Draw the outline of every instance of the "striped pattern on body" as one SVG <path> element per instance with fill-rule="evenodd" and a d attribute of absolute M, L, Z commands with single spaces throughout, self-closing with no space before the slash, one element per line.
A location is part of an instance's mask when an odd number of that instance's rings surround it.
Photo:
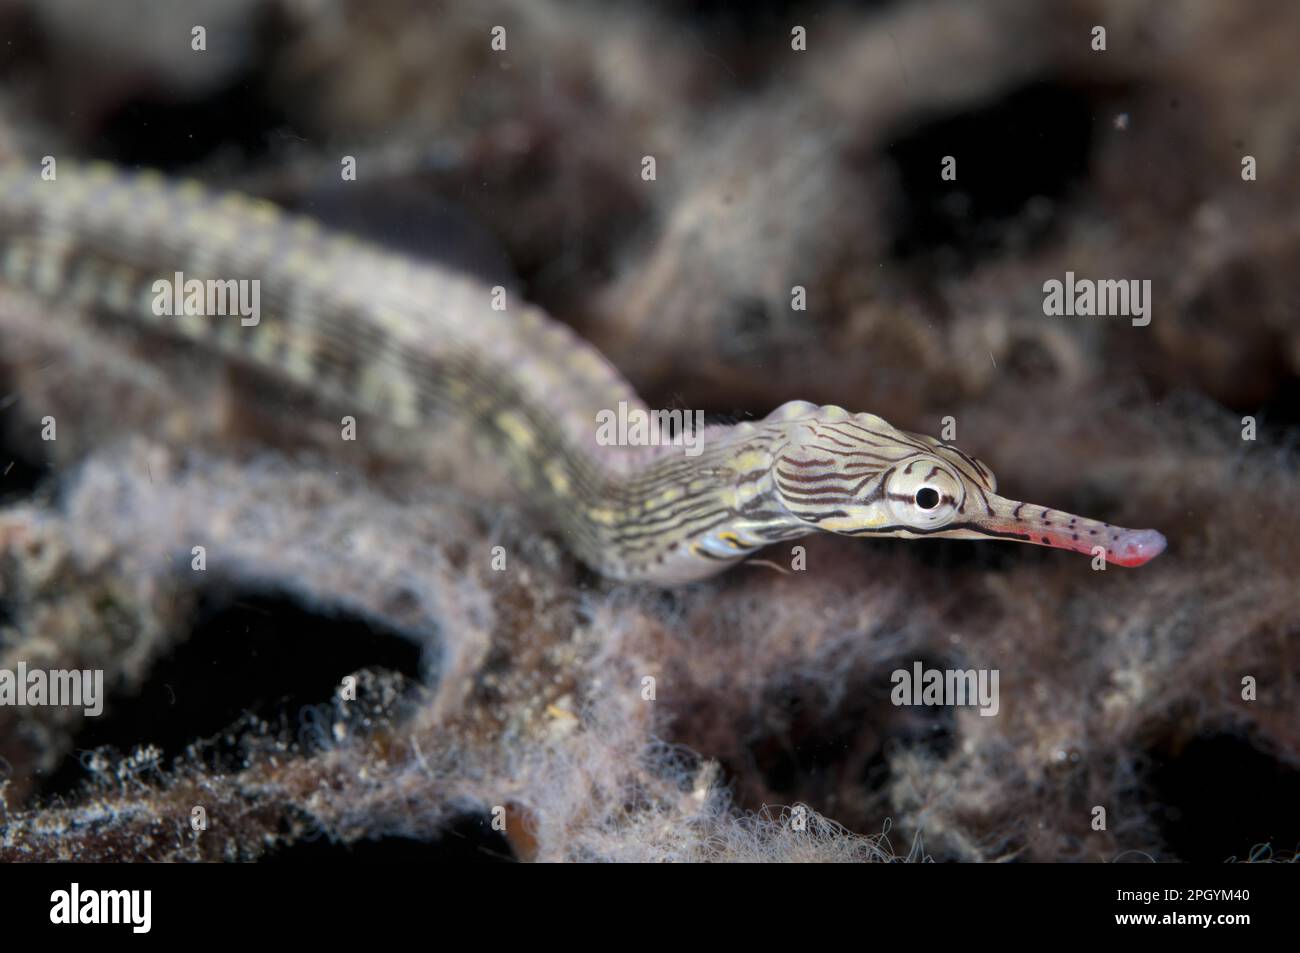
<path fill-rule="evenodd" d="M 33 167 L 0 166 L 0 280 L 67 305 L 88 320 L 131 321 L 247 364 L 342 408 L 367 411 L 417 432 L 447 408 L 470 416 L 501 455 L 529 501 L 552 523 L 575 554 L 597 571 L 621 579 L 674 583 L 707 577 L 769 544 L 821 530 L 857 536 L 1005 538 L 1090 552 L 1099 543 L 1111 562 L 1136 566 L 1163 550 L 1163 537 L 1151 530 L 1128 530 L 1000 498 L 988 468 L 950 444 L 897 430 L 878 417 L 800 402 L 787 403 L 759 422 L 705 428 L 700 455 L 688 457 L 680 446 L 636 447 L 601 446 L 596 440 L 598 411 L 647 409 L 630 387 L 596 350 L 532 305 L 513 301 L 504 312 L 492 308 L 492 290 L 469 278 L 324 228 L 260 200 L 210 192 L 198 185 L 104 166 L 60 164 L 57 180 L 45 181 Z M 237 316 L 175 316 L 154 314 L 154 283 L 180 272 L 186 279 L 259 280 L 261 312 L 258 324 L 244 327 Z"/>

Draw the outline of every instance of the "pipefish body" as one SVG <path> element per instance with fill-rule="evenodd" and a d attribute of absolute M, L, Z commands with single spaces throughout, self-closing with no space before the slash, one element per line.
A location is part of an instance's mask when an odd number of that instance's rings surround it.
<path fill-rule="evenodd" d="M 0 281 L 66 305 L 89 320 L 129 320 L 244 363 L 342 407 L 372 412 L 417 433 L 445 409 L 466 413 L 488 434 L 527 499 L 556 528 L 575 555 L 601 574 L 624 580 L 671 584 L 703 579 L 770 545 L 820 531 L 859 537 L 1006 539 L 1094 554 L 1120 566 L 1140 566 L 1164 551 L 1166 539 L 1156 531 L 1128 529 L 996 495 L 997 481 L 987 466 L 950 443 L 896 429 L 878 416 L 798 401 L 785 404 L 760 421 L 707 427 L 697 436 L 701 452 L 689 457 L 680 446 L 608 446 L 597 440 L 597 415 L 624 404 L 629 413 L 647 410 L 628 384 L 595 349 L 531 304 L 495 309 L 493 290 L 465 276 L 405 257 L 281 211 L 267 202 L 103 165 L 59 163 L 57 178 L 46 180 L 38 167 L 0 167 Z M 156 313 L 157 282 L 258 280 L 261 315 L 254 326 L 231 316 Z"/>

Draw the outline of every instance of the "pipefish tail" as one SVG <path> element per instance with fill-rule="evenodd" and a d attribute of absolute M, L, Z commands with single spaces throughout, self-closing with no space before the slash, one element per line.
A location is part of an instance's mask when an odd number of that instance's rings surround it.
<path fill-rule="evenodd" d="M 590 345 L 528 303 L 495 309 L 493 289 L 431 263 L 417 262 L 286 213 L 261 200 L 212 192 L 196 184 L 103 166 L 59 164 L 57 178 L 47 181 L 36 167 L 0 167 L 0 281 L 72 307 L 88 321 L 126 320 L 258 369 L 337 406 L 372 412 L 416 433 L 447 409 L 468 414 L 506 464 L 525 496 L 590 568 L 614 578 L 666 585 L 709 577 L 768 545 L 820 531 L 849 536 L 1009 540 L 1103 555 L 1110 564 L 1140 566 L 1164 551 L 1166 539 L 1157 531 L 1128 529 L 997 496 L 995 476 L 981 462 L 949 443 L 896 429 L 876 415 L 798 401 L 785 404 L 760 421 L 704 427 L 694 457 L 678 446 L 607 446 L 597 438 L 597 414 L 620 407 L 645 414 L 646 407 L 612 366 Z M 255 278 L 261 291 L 257 322 L 200 314 L 159 314 L 157 285 L 181 276 L 219 285 Z"/>

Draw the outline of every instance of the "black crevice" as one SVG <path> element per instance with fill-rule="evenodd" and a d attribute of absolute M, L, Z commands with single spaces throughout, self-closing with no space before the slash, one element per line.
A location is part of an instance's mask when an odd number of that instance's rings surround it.
<path fill-rule="evenodd" d="M 1204 733 L 1176 749 L 1166 741 L 1149 752 L 1153 767 L 1147 779 L 1155 820 L 1169 851 L 1183 862 L 1225 863 L 1229 858 L 1244 860 L 1263 847 L 1273 858 L 1292 858 L 1300 848 L 1300 818 L 1295 810 L 1300 801 L 1300 770 L 1259 748 L 1246 734 L 1223 731 Z"/>
<path fill-rule="evenodd" d="M 426 841 L 394 836 L 358 841 L 348 844 L 321 837 L 310 841 L 300 841 L 269 854 L 262 860 L 272 864 L 298 864 L 324 862 L 365 863 L 389 864 L 394 863 L 426 864 L 430 863 L 485 864 L 513 862 L 517 860 L 505 835 L 493 829 L 488 816 L 466 813 L 452 820 L 435 839 Z"/>
<path fill-rule="evenodd" d="M 104 746 L 124 753 L 143 743 L 160 747 L 166 766 L 192 743 L 214 738 L 248 715 L 267 721 L 270 732 L 281 731 L 296 743 L 306 708 L 331 703 L 343 677 L 365 668 L 395 671 L 414 681 L 421 679 L 421 648 L 413 641 L 355 616 L 315 613 L 283 594 L 257 594 L 201 604 L 192 633 L 153 666 L 144 684 L 128 697 L 109 697 L 103 716 L 85 719 L 75 741 L 75 749 L 41 787 L 44 795 L 72 793 L 86 777 L 80 754 Z M 219 745 L 214 750 L 218 756 L 225 750 Z"/>
<path fill-rule="evenodd" d="M 1050 236 L 1057 220 L 1059 207 L 1087 177 L 1096 102 L 1084 91 L 1055 82 L 1038 82 L 1019 88 L 992 102 L 954 115 L 941 115 L 924 124 L 902 132 L 884 151 L 895 166 L 901 187 L 889 220 L 899 223 L 891 251 L 900 259 L 934 261 L 959 269 L 1005 249 L 1014 232 L 1020 245 L 1028 245 Z M 955 182 L 941 179 L 943 157 L 952 155 L 957 165 Z"/>

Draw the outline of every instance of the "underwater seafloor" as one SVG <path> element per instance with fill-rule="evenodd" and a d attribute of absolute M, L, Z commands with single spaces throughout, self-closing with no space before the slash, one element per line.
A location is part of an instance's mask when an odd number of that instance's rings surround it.
<path fill-rule="evenodd" d="M 0 146 L 10 153 L 103 158 L 241 189 L 515 288 L 599 346 L 649 402 L 744 420 L 796 398 L 874 412 L 902 428 L 936 435 L 952 415 L 960 445 L 991 465 L 1005 494 L 1164 533 L 1170 549 L 1146 567 L 1094 572 L 1085 556 L 1005 543 L 808 538 L 806 572 L 745 564 L 705 583 L 670 590 L 607 582 L 581 566 L 538 524 L 489 458 L 466 463 L 464 432 L 433 432 L 420 468 L 349 456 L 292 436 L 296 408 L 194 356 L 162 351 L 154 363 L 68 338 L 34 359 L 32 313 L 0 295 L 0 662 L 103 669 L 109 702 L 98 719 L 55 708 L 0 708 L 0 859 L 246 860 L 250 859 L 1166 861 L 1292 860 L 1300 842 L 1300 469 L 1300 85 L 1293 63 L 1300 4 L 958 2 L 610 5 L 529 0 L 431 4 L 415 0 L 154 4 L 139 18 L 73 0 L 33 0 L 0 6 Z M 1000 671 L 1000 713 L 892 705 L 890 672 L 914 664 Z M 1043 314 L 1043 281 L 1070 273 L 1151 280 L 1151 321 Z M 43 415 L 72 418 L 95 440 L 40 441 Z M 245 402 L 248 428 L 215 435 L 211 408 Z M 221 556 L 199 574 L 188 566 L 191 539 L 219 540 Z M 176 52 L 192 21 L 209 25 L 209 53 Z M 337 186 L 340 154 L 358 156 L 358 190 Z M 508 573 L 479 557 L 498 544 L 512 555 Z M 357 674 L 357 701 L 335 699 L 346 675 Z M 791 287 L 808 288 L 808 311 L 791 311 Z M 806 26 L 807 50 L 791 50 L 791 24 Z M 495 24 L 507 25 L 507 51 L 489 48 Z M 212 821 L 200 835 L 188 823 L 197 804 Z M 955 183 L 938 175 L 946 155 L 958 157 Z M 640 176 L 645 154 L 657 157 L 656 181 Z"/>

